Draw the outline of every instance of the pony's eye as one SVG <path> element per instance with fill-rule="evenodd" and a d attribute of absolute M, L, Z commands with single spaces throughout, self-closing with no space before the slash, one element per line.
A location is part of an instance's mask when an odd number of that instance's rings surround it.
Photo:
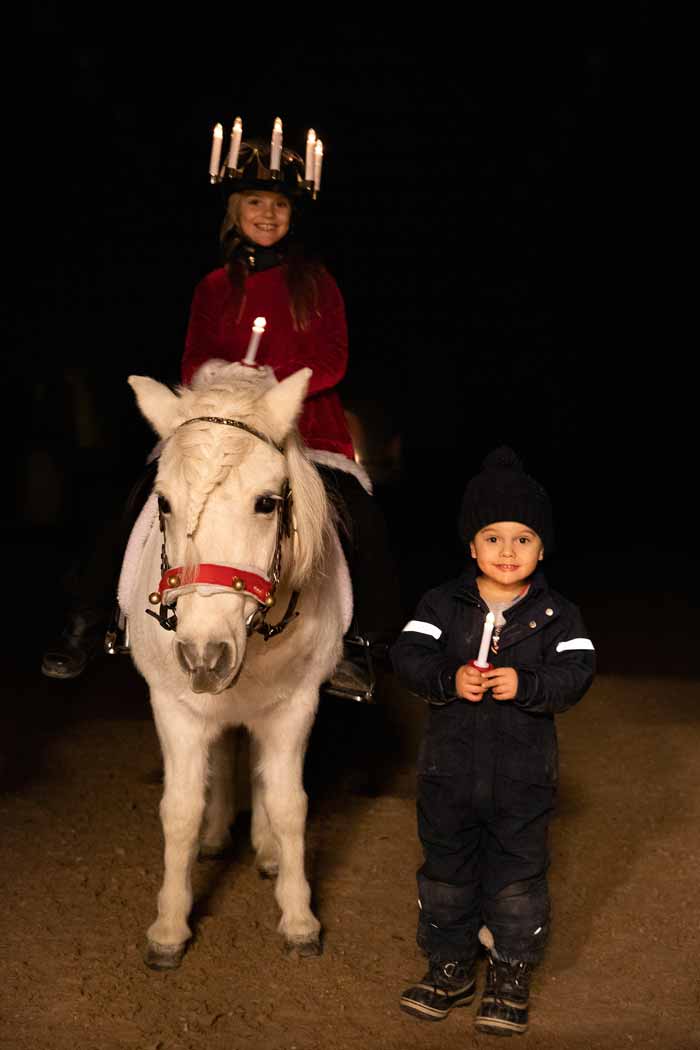
<path fill-rule="evenodd" d="M 277 500 L 270 496 L 265 495 L 257 497 L 255 504 L 255 512 L 261 514 L 270 514 L 275 509 Z"/>
<path fill-rule="evenodd" d="M 158 502 L 159 508 L 161 513 L 165 515 L 170 514 L 171 508 L 169 501 L 163 496 L 159 494 L 158 498 Z"/>

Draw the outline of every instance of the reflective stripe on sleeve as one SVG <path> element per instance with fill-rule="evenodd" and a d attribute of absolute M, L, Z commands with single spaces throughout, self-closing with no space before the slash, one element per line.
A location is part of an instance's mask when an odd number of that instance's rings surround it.
<path fill-rule="evenodd" d="M 441 637 L 443 631 L 436 626 L 427 622 L 412 620 L 407 623 L 402 632 L 413 632 L 430 635 L 437 640 Z"/>
<path fill-rule="evenodd" d="M 591 640 L 587 638 L 577 638 L 557 643 L 556 652 L 560 652 L 572 650 L 589 650 L 594 651 L 594 646 Z"/>

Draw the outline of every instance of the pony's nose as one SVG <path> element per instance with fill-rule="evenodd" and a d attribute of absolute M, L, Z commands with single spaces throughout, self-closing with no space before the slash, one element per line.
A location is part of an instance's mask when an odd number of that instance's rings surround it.
<path fill-rule="evenodd" d="M 228 642 L 206 642 L 203 647 L 191 642 L 176 642 L 176 649 L 178 660 L 183 671 L 191 676 L 191 687 L 194 692 L 216 692 L 221 688 L 221 684 L 228 676 L 232 667 L 232 657 L 231 648 Z"/>

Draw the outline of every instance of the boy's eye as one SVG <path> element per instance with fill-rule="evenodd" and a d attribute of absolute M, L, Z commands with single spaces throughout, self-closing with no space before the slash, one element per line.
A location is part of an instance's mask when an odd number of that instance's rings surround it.
<path fill-rule="evenodd" d="M 529 537 L 520 537 L 518 541 L 522 544 L 529 544 L 531 541 Z"/>

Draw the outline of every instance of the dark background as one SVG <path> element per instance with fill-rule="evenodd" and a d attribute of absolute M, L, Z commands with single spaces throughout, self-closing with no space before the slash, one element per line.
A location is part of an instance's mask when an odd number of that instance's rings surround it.
<path fill-rule="evenodd" d="M 207 36 L 164 44 L 134 39 L 114 47 L 80 46 L 48 7 L 35 18 L 29 77 L 42 103 L 34 127 L 36 196 L 32 215 L 29 304 L 11 312 L 8 365 L 13 383 L 31 409 L 19 438 L 16 484 L 6 524 L 60 559 L 100 512 L 102 493 L 129 486 L 153 441 L 125 382 L 132 371 L 176 383 L 191 295 L 196 282 L 218 263 L 219 194 L 207 177 L 212 125 L 241 115 L 246 134 L 267 135 L 277 114 L 284 120 L 285 144 L 303 153 L 306 129 L 313 125 L 326 145 L 320 214 L 325 258 L 347 301 L 352 363 L 341 389 L 343 400 L 380 438 L 401 435 L 401 475 L 377 486 L 399 557 L 407 610 L 422 590 L 454 571 L 462 558 L 453 524 L 464 484 L 494 445 L 511 443 L 552 494 L 559 545 L 549 575 L 575 599 L 620 592 L 685 593 L 697 557 L 680 522 L 692 498 L 689 444 L 691 391 L 669 328 L 667 224 L 669 193 L 667 135 L 653 27 L 641 4 L 629 20 L 624 46 L 588 46 L 584 31 L 545 39 L 536 32 L 502 47 L 497 36 L 352 23 L 278 25 L 267 17 L 242 26 L 212 24 Z"/>

